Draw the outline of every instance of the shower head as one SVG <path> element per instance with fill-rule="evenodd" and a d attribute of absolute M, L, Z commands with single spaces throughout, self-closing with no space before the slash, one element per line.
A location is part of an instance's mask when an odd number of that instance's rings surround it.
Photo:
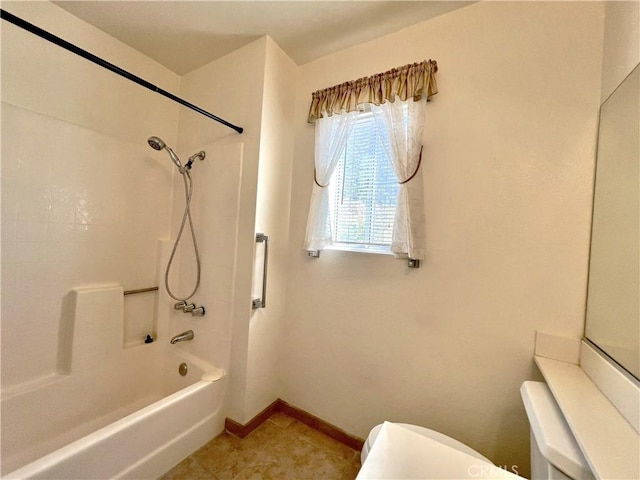
<path fill-rule="evenodd" d="M 148 138 L 148 145 L 154 149 L 159 151 L 163 149 L 166 149 L 171 159 L 178 169 L 179 169 L 180 173 L 183 173 L 184 169 L 182 164 L 177 156 L 170 147 L 168 147 L 164 141 L 158 137 L 154 136 Z"/>
<path fill-rule="evenodd" d="M 166 147 L 166 145 L 164 141 L 158 137 L 154 136 L 148 138 L 148 144 L 154 149 L 159 151 Z"/>

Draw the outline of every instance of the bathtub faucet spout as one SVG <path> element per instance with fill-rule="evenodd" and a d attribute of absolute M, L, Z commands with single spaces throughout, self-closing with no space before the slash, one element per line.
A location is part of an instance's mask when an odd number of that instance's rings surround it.
<path fill-rule="evenodd" d="M 180 342 L 191 340 L 194 338 L 194 333 L 192 330 L 188 330 L 175 336 L 171 339 L 170 343 L 173 344 Z"/>

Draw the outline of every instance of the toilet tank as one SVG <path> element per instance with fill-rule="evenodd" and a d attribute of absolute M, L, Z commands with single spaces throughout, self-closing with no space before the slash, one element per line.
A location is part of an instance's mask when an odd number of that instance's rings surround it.
<path fill-rule="evenodd" d="M 531 428 L 531 480 L 590 480 L 595 478 L 550 390 L 545 383 L 528 381 L 522 384 L 520 391 Z"/>

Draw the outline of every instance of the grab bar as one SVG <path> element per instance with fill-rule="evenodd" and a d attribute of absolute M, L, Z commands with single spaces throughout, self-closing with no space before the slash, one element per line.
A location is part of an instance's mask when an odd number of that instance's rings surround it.
<path fill-rule="evenodd" d="M 123 295 L 128 295 L 142 293 L 148 292 L 155 291 L 159 290 L 159 287 L 155 286 L 157 287 L 153 287 L 138 289 L 128 290 L 123 292 Z"/>
<path fill-rule="evenodd" d="M 256 243 L 264 243 L 264 256 L 263 269 L 262 290 L 262 294 L 261 298 L 257 298 L 252 300 L 252 309 L 265 308 L 266 306 L 266 300 L 267 278 L 268 251 L 269 245 L 269 237 L 262 233 L 256 233 Z"/>

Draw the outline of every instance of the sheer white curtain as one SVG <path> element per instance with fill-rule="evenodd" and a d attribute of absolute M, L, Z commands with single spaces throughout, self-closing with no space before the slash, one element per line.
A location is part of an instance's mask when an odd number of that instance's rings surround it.
<path fill-rule="evenodd" d="M 388 138 L 388 142 L 382 142 L 391 150 L 387 152 L 392 163 L 399 184 L 398 203 L 395 215 L 391 251 L 395 256 L 416 259 L 424 259 L 425 249 L 425 224 L 422 169 L 420 168 L 425 110 L 426 103 L 424 99 L 416 101 L 410 99 L 403 101 L 397 98 L 394 102 L 387 102 L 380 105 L 371 105 L 378 131 L 383 138 Z"/>
<path fill-rule="evenodd" d="M 309 251 L 318 251 L 332 245 L 331 217 L 327 187 L 340 157 L 343 152 L 358 115 L 357 111 L 348 112 L 344 111 L 338 114 L 317 119 L 315 123 L 315 163 L 314 182 L 307 223 L 305 242 L 305 249 Z"/>

